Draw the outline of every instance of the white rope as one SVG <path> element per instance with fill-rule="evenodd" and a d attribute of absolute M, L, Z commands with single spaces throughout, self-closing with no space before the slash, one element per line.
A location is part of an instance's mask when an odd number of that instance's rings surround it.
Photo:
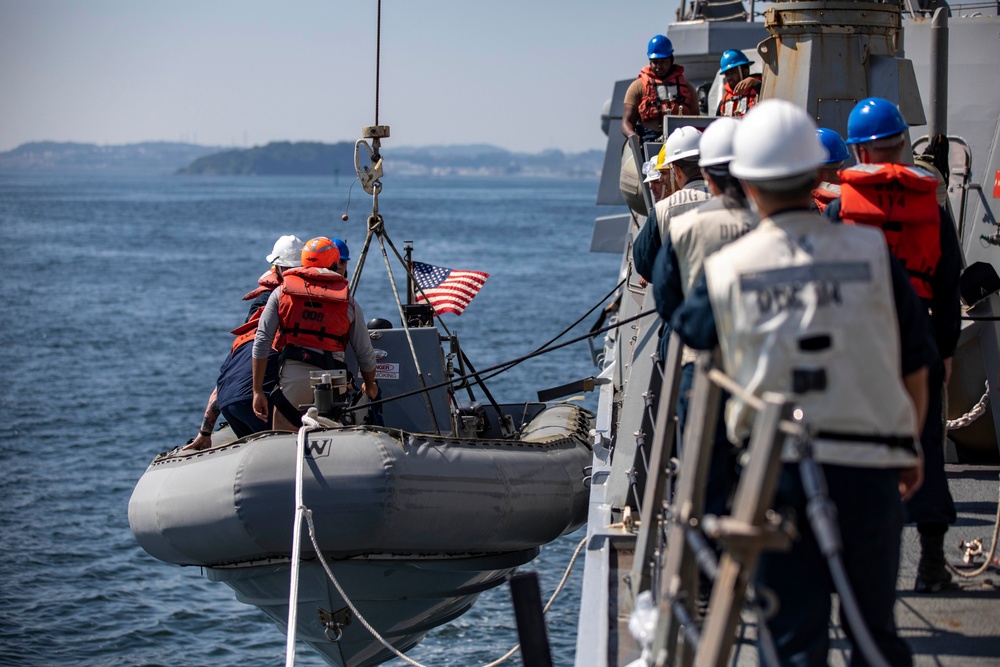
<path fill-rule="evenodd" d="M 341 586 L 331 570 L 322 553 L 317 540 L 311 511 L 306 509 L 305 516 L 309 529 L 309 533 L 312 544 L 327 575 L 358 621 L 384 646 L 399 658 L 416 667 L 427 667 L 409 658 L 388 643 L 360 613 Z"/>
<path fill-rule="evenodd" d="M 388 650 L 401 659 L 415 667 L 428 667 L 408 657 L 393 646 L 367 621 L 347 595 L 330 568 L 325 558 L 320 556 L 319 561 L 334 587 L 363 627 Z M 543 609 L 543 614 L 547 612 L 563 588 L 583 546 L 586 542 L 586 536 L 577 547 L 558 586 Z M 309 528 L 309 535 L 316 553 L 322 554 L 317 540 L 311 511 L 305 508 L 304 515 Z M 496 667 L 513 655 L 519 650 L 521 644 L 517 644 L 503 656 L 495 661 L 487 664 L 482 667 Z"/>
<path fill-rule="evenodd" d="M 563 588 L 582 549 L 587 541 L 587 537 L 584 537 L 577 546 L 570 560 L 561 580 L 550 598 L 543 609 L 543 615 L 548 612 L 551 606 Z M 519 643 L 497 660 L 482 666 L 485 667 L 496 667 L 514 655 L 520 648 Z"/>
<path fill-rule="evenodd" d="M 989 384 L 987 379 L 985 386 L 985 392 L 976 404 L 966 413 L 960 417 L 946 422 L 946 426 L 947 430 L 955 430 L 963 428 L 969 425 L 984 414 L 986 410 L 986 406 L 989 401 Z"/>
<path fill-rule="evenodd" d="M 317 411 L 315 407 L 309 409 L 307 415 L 302 417 L 302 425 L 298 432 L 296 452 L 295 505 L 295 519 L 293 529 L 293 540 L 291 562 L 290 584 L 286 642 L 285 667 L 293 667 L 295 659 L 295 648 L 297 621 L 297 610 L 298 588 L 301 558 L 301 527 L 303 514 L 311 522 L 309 511 L 303 504 L 303 473 L 305 444 L 309 430 L 320 425 L 316 420 Z"/>
<path fill-rule="evenodd" d="M 950 563 L 946 561 L 946 565 L 949 570 L 955 574 L 963 578 L 973 578 L 985 572 L 991 565 L 996 554 L 998 545 L 998 537 L 1000 537 L 1000 498 L 998 498 L 998 509 L 991 542 L 991 546 L 984 563 L 978 568 L 970 572 L 965 572 L 956 568 Z"/>

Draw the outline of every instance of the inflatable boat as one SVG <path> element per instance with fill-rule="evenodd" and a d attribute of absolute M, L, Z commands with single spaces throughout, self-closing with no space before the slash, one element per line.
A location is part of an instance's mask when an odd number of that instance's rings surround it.
<path fill-rule="evenodd" d="M 587 503 L 584 468 L 590 464 L 593 415 L 571 403 L 461 404 L 445 380 L 449 373 L 436 327 L 371 331 L 382 361 L 379 383 L 388 399 L 382 407 L 381 424 L 333 425 L 307 433 L 304 451 L 303 504 L 311 510 L 318 550 L 303 531 L 296 634 L 335 665 L 376 665 L 394 656 L 356 619 L 322 567 L 326 563 L 360 614 L 391 644 L 402 652 L 416 644 L 429 630 L 466 612 L 482 591 L 500 585 L 519 566 L 535 558 L 541 546 L 580 527 L 586 519 Z M 213 447 L 200 451 L 177 449 L 157 456 L 138 481 L 129 504 L 129 523 L 138 542 L 151 556 L 170 564 L 202 566 L 208 578 L 231 586 L 241 601 L 260 607 L 285 632 L 287 625 L 295 513 L 296 433 L 269 431 L 237 439 L 227 427 L 213 433 Z M 417 368 L 409 354 L 411 341 L 428 382 L 416 382 Z"/>

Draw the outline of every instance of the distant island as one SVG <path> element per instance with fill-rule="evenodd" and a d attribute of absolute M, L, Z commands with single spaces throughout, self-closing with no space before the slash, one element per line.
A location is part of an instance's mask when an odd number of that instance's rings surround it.
<path fill-rule="evenodd" d="M 331 144 L 316 142 L 276 142 L 246 149 L 230 149 L 182 143 L 156 142 L 111 146 L 79 143 L 33 142 L 0 154 L 0 172 L 53 171 L 202 175 L 277 176 L 354 176 L 354 145 L 351 141 Z M 470 145 L 391 148 L 383 145 L 384 167 L 387 174 L 406 176 L 499 176 L 597 178 L 603 163 L 603 151 L 594 150 L 571 154 L 549 149 L 536 154 L 517 153 L 489 145 Z"/>
<path fill-rule="evenodd" d="M 385 173 L 412 176 L 527 176 L 550 177 L 598 177 L 603 163 L 603 152 L 595 150 L 574 154 L 566 154 L 557 150 L 549 150 L 536 154 L 515 153 L 494 146 L 476 145 L 382 148 Z M 178 172 L 184 174 L 217 175 L 350 175 L 354 173 L 354 144 L 350 142 L 331 144 L 312 142 L 273 142 L 266 145 L 243 150 L 231 150 L 199 158 Z"/>
<path fill-rule="evenodd" d="M 159 174 L 176 172 L 180 168 L 203 156 L 219 152 L 223 148 L 175 142 L 148 142 L 115 146 L 100 146 L 95 144 L 45 141 L 26 143 L 10 151 L 0 153 L 0 172 L 42 172 L 49 171 Z"/>

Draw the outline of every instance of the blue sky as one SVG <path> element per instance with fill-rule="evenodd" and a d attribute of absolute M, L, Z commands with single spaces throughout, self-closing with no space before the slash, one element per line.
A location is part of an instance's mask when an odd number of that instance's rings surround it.
<path fill-rule="evenodd" d="M 360 127 L 374 123 L 376 0 L 292 0 L 280 3 L 255 0 L 0 0 L 0 152 L 29 141 L 48 140 L 118 144 L 152 140 L 189 141 L 207 145 L 250 146 L 277 140 L 331 142 L 358 139 Z M 659 3 L 605 0 L 504 0 L 500 2 L 449 0 L 383 0 L 379 123 L 392 126 L 388 146 L 485 143 L 530 153 L 553 147 L 571 152 L 605 147 L 598 117 L 616 79 L 632 78 L 645 63 L 645 42 L 673 19 L 678 0 Z"/>

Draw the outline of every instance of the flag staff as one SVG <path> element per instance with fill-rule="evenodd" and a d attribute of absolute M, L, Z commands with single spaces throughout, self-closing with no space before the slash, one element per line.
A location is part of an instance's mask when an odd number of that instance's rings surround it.
<path fill-rule="evenodd" d="M 404 251 L 405 263 L 407 271 L 407 305 L 411 305 L 415 302 L 415 298 L 413 280 L 413 273 L 412 252 L 413 248 L 412 241 L 404 241 Z"/>

